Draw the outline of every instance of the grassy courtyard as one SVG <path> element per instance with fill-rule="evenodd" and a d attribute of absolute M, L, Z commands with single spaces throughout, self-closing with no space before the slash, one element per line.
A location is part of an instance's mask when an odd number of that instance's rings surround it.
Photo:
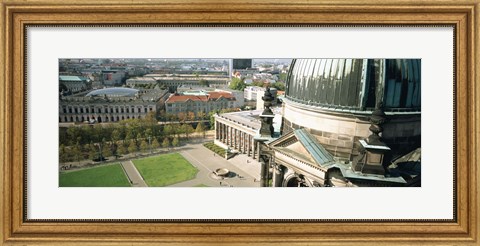
<path fill-rule="evenodd" d="M 183 156 L 178 153 L 171 154 L 168 154 L 144 158 L 142 159 L 132 160 L 135 166 L 149 187 L 161 187 L 189 180 L 195 178 L 198 170 L 187 161 Z"/>
<path fill-rule="evenodd" d="M 59 186 L 62 187 L 130 187 L 130 184 L 121 166 L 117 163 L 112 165 L 96 167 L 82 170 L 65 172 L 60 172 Z"/>

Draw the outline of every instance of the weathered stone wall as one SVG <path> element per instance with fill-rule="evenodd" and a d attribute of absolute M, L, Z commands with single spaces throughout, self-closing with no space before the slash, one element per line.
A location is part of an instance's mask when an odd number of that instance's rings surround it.
<path fill-rule="evenodd" d="M 355 115 L 351 113 L 332 113 L 309 110 L 284 104 L 284 115 L 282 125 L 282 131 L 284 135 L 293 129 L 306 128 L 311 134 L 315 136 L 322 145 L 336 157 L 346 158 L 350 160 L 359 153 L 358 150 L 360 146 L 358 140 L 366 138 L 371 134 L 369 127 L 368 115 Z M 421 127 L 420 114 L 404 114 L 386 116 L 390 119 L 384 126 L 383 139 L 392 149 L 392 154 L 402 153 L 420 146 Z"/>

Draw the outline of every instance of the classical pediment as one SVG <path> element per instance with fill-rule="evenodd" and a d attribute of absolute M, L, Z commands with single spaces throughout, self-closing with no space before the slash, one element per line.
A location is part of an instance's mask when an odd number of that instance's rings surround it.
<path fill-rule="evenodd" d="M 269 144 L 270 148 L 274 149 L 274 150 L 296 159 L 316 165 L 323 167 L 333 164 L 335 162 L 332 155 L 309 133 L 304 129 L 297 129 L 288 133 L 277 139 Z"/>

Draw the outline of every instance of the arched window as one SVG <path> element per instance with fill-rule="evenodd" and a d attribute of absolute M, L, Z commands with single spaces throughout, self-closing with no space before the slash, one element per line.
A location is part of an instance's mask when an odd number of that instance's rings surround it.
<path fill-rule="evenodd" d="M 386 108 L 415 108 L 421 106 L 420 94 L 421 82 L 421 59 L 387 59 L 385 67 L 385 88 L 384 103 Z"/>

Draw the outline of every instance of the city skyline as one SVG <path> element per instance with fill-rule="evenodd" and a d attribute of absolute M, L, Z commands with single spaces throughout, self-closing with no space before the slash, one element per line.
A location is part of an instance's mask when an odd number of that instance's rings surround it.
<path fill-rule="evenodd" d="M 109 186 L 251 187 L 292 187 L 371 186 L 420 186 L 420 102 L 421 60 L 415 59 L 161 59 L 59 59 L 59 135 L 60 187 Z M 334 121 L 329 114 L 337 115 Z"/>

